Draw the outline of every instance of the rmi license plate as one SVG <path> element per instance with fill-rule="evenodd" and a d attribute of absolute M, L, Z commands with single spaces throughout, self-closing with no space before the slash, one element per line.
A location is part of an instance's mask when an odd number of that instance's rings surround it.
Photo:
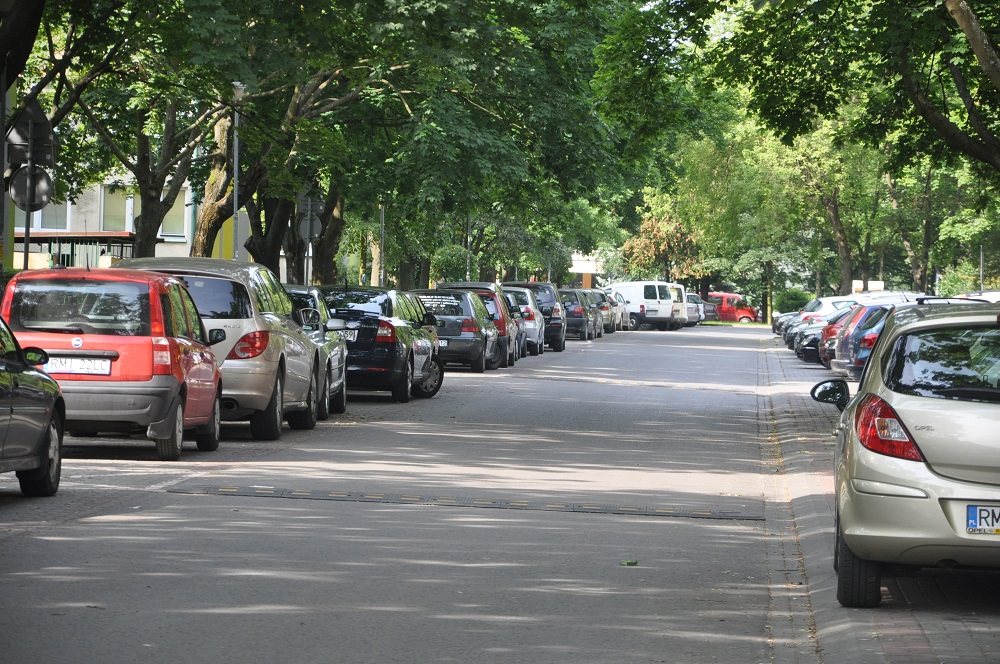
<path fill-rule="evenodd" d="M 79 374 L 92 375 L 110 375 L 111 371 L 111 360 L 109 359 L 74 357 L 50 357 L 50 361 L 42 368 L 48 373 Z"/>
<path fill-rule="evenodd" d="M 1000 535 L 1000 505 L 967 505 L 967 533 L 975 534 Z"/>
<path fill-rule="evenodd" d="M 354 342 L 357 338 L 357 330 L 353 329 L 347 329 L 342 332 L 346 341 Z"/>

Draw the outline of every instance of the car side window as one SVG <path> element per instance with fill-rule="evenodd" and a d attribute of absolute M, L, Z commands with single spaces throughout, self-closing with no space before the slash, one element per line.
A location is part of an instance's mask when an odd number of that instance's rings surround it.
<path fill-rule="evenodd" d="M 276 305 L 272 299 L 269 289 L 259 273 L 252 276 L 252 288 L 254 296 L 257 300 L 259 311 L 267 313 L 276 313 Z"/>
<path fill-rule="evenodd" d="M 13 334 L 7 325 L 0 323 L 0 356 L 5 357 L 14 357 L 7 354 L 16 353 L 18 347 Z"/>
<path fill-rule="evenodd" d="M 397 308 L 396 316 L 402 318 L 410 322 L 410 323 L 419 324 L 416 313 L 414 308 L 403 293 L 398 293 L 395 304 Z"/>
<path fill-rule="evenodd" d="M 281 285 L 271 272 L 262 270 L 257 275 L 266 292 L 266 296 L 271 303 L 270 312 L 279 315 L 286 316 L 291 314 L 292 310 L 291 302 L 286 293 Z"/>
<path fill-rule="evenodd" d="M 191 338 L 196 340 L 203 344 L 207 344 L 207 337 L 204 326 L 196 306 L 190 294 L 185 289 L 178 289 L 179 294 L 183 307 L 186 312 L 191 332 Z"/>
<path fill-rule="evenodd" d="M 168 288 L 168 295 L 170 306 L 169 316 L 173 329 L 173 336 L 183 337 L 189 339 L 193 338 L 192 331 L 189 323 L 181 294 L 181 288 L 177 285 L 170 285 Z M 164 312 L 166 317 L 167 312 Z"/>
<path fill-rule="evenodd" d="M 647 284 L 643 286 L 643 299 L 657 299 L 656 285 L 651 284 Z"/>

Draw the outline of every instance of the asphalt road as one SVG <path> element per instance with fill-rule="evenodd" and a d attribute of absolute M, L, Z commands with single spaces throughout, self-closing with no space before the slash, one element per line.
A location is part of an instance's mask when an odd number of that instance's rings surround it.
<path fill-rule="evenodd" d="M 520 361 L 511 369 L 479 375 L 451 369 L 437 398 L 396 405 L 383 393 L 351 392 L 347 414 L 269 444 L 251 440 L 247 425 L 228 425 L 218 452 L 201 454 L 191 442 L 179 463 L 157 462 L 151 443 L 138 439 L 67 439 L 61 491 L 53 499 L 21 499 L 12 476 L 0 476 L 0 662 L 213 662 L 736 662 L 932 661 L 912 657 L 894 660 L 883 613 L 839 610 L 829 606 L 826 506 L 821 437 L 809 440 L 792 430 L 826 427 L 825 415 L 812 410 L 812 420 L 785 416 L 801 391 L 768 331 L 757 327 L 702 327 L 674 332 L 621 332 Z M 953 649 L 937 661 L 990 661 L 992 641 L 952 639 Z M 986 633 L 1000 624 L 1000 610 L 979 614 Z"/>

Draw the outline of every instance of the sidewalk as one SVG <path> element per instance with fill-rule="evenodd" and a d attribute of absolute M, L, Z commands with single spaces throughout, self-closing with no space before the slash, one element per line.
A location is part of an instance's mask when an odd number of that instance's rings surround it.
<path fill-rule="evenodd" d="M 763 345 L 761 392 L 763 409 L 770 411 L 770 439 L 777 443 L 795 532 L 807 599 L 801 603 L 808 616 L 798 616 L 797 622 L 810 622 L 814 631 L 816 650 L 809 659 L 827 664 L 881 664 L 885 663 L 936 664 L 943 662 L 1000 662 L 1000 612 L 996 600 L 1000 574 L 916 572 L 906 577 L 884 577 L 883 604 L 876 609 L 845 609 L 836 601 L 836 575 L 833 569 L 834 521 L 833 453 L 835 440 L 831 434 L 840 413 L 836 408 L 812 401 L 809 392 L 814 384 L 834 376 L 819 364 L 805 364 L 772 335 Z M 800 662 L 802 657 L 776 660 Z"/>

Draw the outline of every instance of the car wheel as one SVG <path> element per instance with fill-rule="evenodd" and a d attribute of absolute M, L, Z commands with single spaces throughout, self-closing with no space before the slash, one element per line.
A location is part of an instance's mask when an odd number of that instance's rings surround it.
<path fill-rule="evenodd" d="M 537 343 L 533 345 L 529 344 L 528 349 L 528 353 L 532 356 L 538 356 L 540 353 L 541 344 Z"/>
<path fill-rule="evenodd" d="M 196 432 L 196 442 L 198 450 L 208 452 L 217 450 L 220 442 L 221 416 L 221 399 L 217 391 L 215 398 L 211 415 L 207 424 Z"/>
<path fill-rule="evenodd" d="M 640 322 L 637 316 L 633 315 L 630 315 L 629 320 L 629 330 L 635 331 L 640 329 Z"/>
<path fill-rule="evenodd" d="M 60 483 L 61 471 L 62 421 L 58 411 L 54 410 L 48 425 L 45 442 L 45 448 L 46 456 L 42 467 L 36 470 L 28 471 L 18 471 L 16 474 L 22 494 L 29 497 L 48 497 L 54 495 L 57 491 Z"/>
<path fill-rule="evenodd" d="M 413 396 L 419 398 L 430 398 L 436 395 L 442 386 L 444 373 L 444 364 L 436 354 L 431 359 L 431 364 L 428 377 L 422 382 L 413 386 L 412 391 Z"/>
<path fill-rule="evenodd" d="M 504 343 L 500 347 L 502 351 L 499 366 L 502 368 L 507 368 L 510 364 L 510 355 L 508 347 L 508 342 L 505 337 Z"/>
<path fill-rule="evenodd" d="M 612 334 L 616 331 L 616 327 L 614 323 L 610 323 L 612 324 L 606 325 L 604 329 L 607 334 Z"/>
<path fill-rule="evenodd" d="M 565 332 L 563 332 L 562 336 L 558 339 L 553 346 L 553 350 L 556 352 L 564 352 L 566 345 Z"/>
<path fill-rule="evenodd" d="M 484 345 L 483 350 L 476 359 L 472 360 L 470 364 L 471 371 L 475 373 L 483 373 L 486 369 L 485 344 Z"/>
<path fill-rule="evenodd" d="M 501 348 L 499 340 L 497 340 L 494 345 L 494 356 L 490 359 L 485 361 L 486 370 L 495 370 L 499 368 L 501 363 Z"/>
<path fill-rule="evenodd" d="M 393 387 L 391 391 L 393 399 L 400 403 L 407 403 L 410 399 L 413 374 L 413 367 L 412 360 L 408 357 L 405 362 L 404 371 L 398 383 Z"/>
<path fill-rule="evenodd" d="M 177 403 L 174 407 L 172 415 L 173 419 L 173 425 L 170 433 L 168 437 L 155 439 L 156 450 L 158 457 L 161 461 L 175 461 L 179 459 L 181 455 L 183 436 L 183 405 L 179 399 Z"/>
<path fill-rule="evenodd" d="M 749 323 L 753 322 L 751 318 L 744 316 L 740 318 L 738 322 L 741 323 Z"/>
<path fill-rule="evenodd" d="M 595 338 L 602 338 L 604 333 L 604 329 L 603 322 L 599 324 L 595 325 L 595 331 L 596 335 Z"/>
<path fill-rule="evenodd" d="M 545 348 L 545 344 L 544 335 L 539 337 L 539 338 L 536 344 L 536 354 L 544 354 Z"/>
<path fill-rule="evenodd" d="M 270 399 L 264 410 L 253 412 L 250 417 L 251 432 L 254 439 L 259 440 L 276 440 L 280 438 L 283 418 L 283 382 L 280 373 L 276 378 L 275 385 Z"/>
<path fill-rule="evenodd" d="M 303 409 L 289 413 L 287 418 L 290 428 L 297 430 L 310 430 L 315 428 L 317 421 L 320 397 L 317 391 L 317 382 L 315 373 L 311 373 L 309 387 L 306 399 L 307 407 Z"/>
<path fill-rule="evenodd" d="M 838 527 L 836 535 L 837 539 L 835 544 L 837 579 L 837 598 L 841 606 L 855 608 L 873 608 L 881 603 L 881 563 L 865 560 L 858 557 L 851 551 Z"/>
<path fill-rule="evenodd" d="M 342 414 L 346 412 L 347 406 L 346 377 L 342 381 L 339 389 L 330 397 L 329 408 L 329 412 L 336 414 Z"/>
<path fill-rule="evenodd" d="M 329 366 L 327 366 L 319 392 L 317 415 L 317 419 L 323 421 L 328 419 L 330 414 L 330 406 L 333 397 L 330 391 L 332 383 L 331 376 L 331 371 Z"/>

